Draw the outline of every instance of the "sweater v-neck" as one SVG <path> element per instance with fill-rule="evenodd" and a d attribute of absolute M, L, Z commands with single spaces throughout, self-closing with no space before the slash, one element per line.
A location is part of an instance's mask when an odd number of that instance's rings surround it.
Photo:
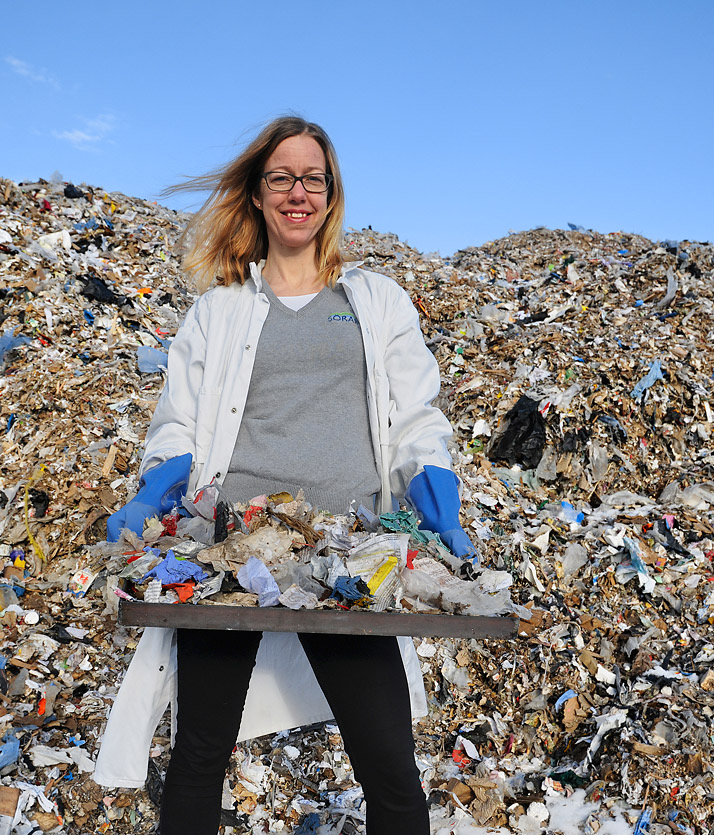
<path fill-rule="evenodd" d="M 263 291 L 268 297 L 271 304 L 275 304 L 275 309 L 281 313 L 296 318 L 300 318 L 302 313 L 315 303 L 320 296 L 327 288 L 327 285 L 320 289 L 307 303 L 297 310 L 292 309 L 282 302 L 281 297 L 277 296 L 266 280 L 263 278 Z M 310 294 L 302 294 L 305 295 L 312 295 Z"/>

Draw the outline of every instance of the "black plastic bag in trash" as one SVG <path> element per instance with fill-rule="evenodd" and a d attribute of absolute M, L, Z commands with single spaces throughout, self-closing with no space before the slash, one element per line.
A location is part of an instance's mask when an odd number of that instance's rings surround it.
<path fill-rule="evenodd" d="M 86 297 L 101 302 L 109 303 L 117 305 L 123 305 L 128 301 L 128 297 L 118 295 L 99 277 L 91 275 L 80 277 L 84 285 L 80 293 Z"/>
<path fill-rule="evenodd" d="M 35 513 L 35 518 L 42 518 L 45 516 L 50 503 L 50 497 L 46 492 L 32 487 L 29 491 L 29 498 Z"/>
<path fill-rule="evenodd" d="M 226 502 L 219 501 L 216 508 L 215 523 L 214 542 L 217 543 L 223 542 L 228 536 L 228 526 L 230 519 L 230 509 Z"/>
<path fill-rule="evenodd" d="M 85 193 L 80 189 L 69 182 L 64 188 L 64 196 L 70 199 L 77 199 L 85 197 Z"/>
<path fill-rule="evenodd" d="M 149 760 L 145 787 L 151 801 L 158 808 L 160 808 L 163 789 L 163 781 L 157 765 L 153 760 Z"/>
<path fill-rule="evenodd" d="M 517 463 L 529 469 L 537 467 L 541 459 L 546 442 L 545 421 L 538 408 L 539 403 L 524 395 L 518 401 L 506 414 L 498 431 L 488 449 L 489 459 L 496 461 L 505 461 L 511 466 Z"/>

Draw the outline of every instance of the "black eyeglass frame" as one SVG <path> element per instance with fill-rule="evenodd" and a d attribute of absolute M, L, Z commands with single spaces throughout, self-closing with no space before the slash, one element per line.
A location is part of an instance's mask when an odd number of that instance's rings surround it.
<path fill-rule="evenodd" d="M 333 175 L 321 172 L 314 172 L 300 176 L 293 175 L 288 172 L 278 170 L 274 171 L 268 171 L 261 174 L 260 178 L 265 180 L 266 186 L 269 190 L 278 193 L 288 193 L 294 188 L 296 183 L 300 182 L 304 189 L 307 193 L 320 194 L 324 193 L 328 191 L 334 179 Z M 267 179 L 270 174 L 278 174 L 278 173 L 292 178 L 293 181 L 289 188 L 285 190 L 271 188 Z M 326 181 L 326 187 L 320 191 L 315 191 L 307 188 L 304 182 L 305 178 L 313 177 L 317 174 L 324 177 Z"/>

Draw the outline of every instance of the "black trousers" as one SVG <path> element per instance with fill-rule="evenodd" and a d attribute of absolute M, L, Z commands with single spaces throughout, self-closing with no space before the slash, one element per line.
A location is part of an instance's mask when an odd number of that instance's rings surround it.
<path fill-rule="evenodd" d="M 429 835 L 428 812 L 415 761 L 408 686 L 396 638 L 384 636 L 302 634 L 298 636 L 339 727 L 357 780 L 361 783 L 366 800 L 367 835 Z M 216 835 L 219 824 L 223 779 L 237 736 L 248 687 L 262 633 L 178 629 L 178 729 L 165 783 L 160 818 L 160 835 Z"/>

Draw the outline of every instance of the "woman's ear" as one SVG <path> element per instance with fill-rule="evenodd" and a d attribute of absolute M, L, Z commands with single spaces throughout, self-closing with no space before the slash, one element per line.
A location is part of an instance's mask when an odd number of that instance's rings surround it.
<path fill-rule="evenodd" d="M 260 200 L 257 196 L 257 195 L 253 194 L 252 196 L 252 200 L 257 209 L 262 210 L 262 204 Z"/>

